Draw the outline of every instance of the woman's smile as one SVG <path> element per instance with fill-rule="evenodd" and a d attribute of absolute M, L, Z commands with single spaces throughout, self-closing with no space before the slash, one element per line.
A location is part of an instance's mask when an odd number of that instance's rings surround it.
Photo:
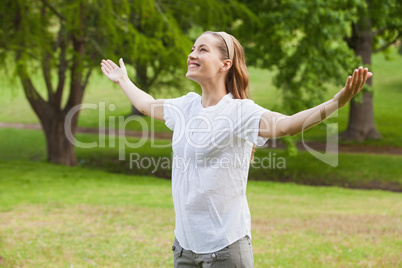
<path fill-rule="evenodd" d="M 196 68 L 200 66 L 198 63 L 193 62 L 189 62 L 188 65 L 188 69 L 192 69 Z"/>

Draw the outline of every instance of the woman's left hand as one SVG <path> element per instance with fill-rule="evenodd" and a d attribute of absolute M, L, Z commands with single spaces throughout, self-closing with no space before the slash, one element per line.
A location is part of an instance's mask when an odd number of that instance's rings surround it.
<path fill-rule="evenodd" d="M 372 72 L 368 72 L 368 68 L 359 67 L 359 68 L 354 70 L 353 75 L 348 77 L 344 88 L 335 95 L 333 99 L 334 100 L 338 102 L 338 107 L 342 107 L 346 104 L 362 89 L 364 84 L 365 84 L 366 80 L 372 76 Z"/>

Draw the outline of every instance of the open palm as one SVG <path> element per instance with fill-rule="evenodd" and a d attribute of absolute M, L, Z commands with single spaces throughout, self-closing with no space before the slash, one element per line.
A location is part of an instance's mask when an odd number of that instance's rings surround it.
<path fill-rule="evenodd" d="M 363 87 L 368 78 L 369 78 L 373 75 L 370 71 L 369 73 L 367 68 L 359 67 L 360 68 L 354 70 L 353 75 L 348 77 L 344 88 L 335 95 L 333 99 L 338 102 L 338 107 L 342 107 L 350 101 Z"/>
<path fill-rule="evenodd" d="M 119 81 L 123 78 L 127 76 L 127 72 L 126 68 L 122 59 L 119 60 L 120 67 L 118 66 L 112 61 L 108 59 L 109 60 L 102 60 L 101 65 L 101 69 L 104 75 L 113 82 L 119 84 Z"/>

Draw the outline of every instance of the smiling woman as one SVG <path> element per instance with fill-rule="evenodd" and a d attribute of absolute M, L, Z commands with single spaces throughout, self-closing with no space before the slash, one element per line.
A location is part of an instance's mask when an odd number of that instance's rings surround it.
<path fill-rule="evenodd" d="M 172 194 L 176 216 L 175 239 L 172 247 L 175 267 L 253 267 L 253 256 L 251 242 L 251 226 L 250 213 L 246 196 L 247 177 L 255 145 L 262 145 L 270 138 L 296 134 L 322 121 L 349 101 L 362 87 L 365 82 L 372 74 L 361 67 L 353 72 L 353 76 L 347 78 L 345 87 L 330 100 L 313 108 L 288 116 L 261 107 L 248 98 L 249 86 L 249 78 L 243 49 L 238 41 L 232 36 L 224 32 L 205 32 L 196 41 L 187 59 L 188 69 L 186 77 L 198 83 L 202 90 L 202 96 L 192 92 L 175 99 L 155 99 L 135 86 L 129 79 L 122 58 L 119 62 L 120 67 L 110 60 L 102 60 L 101 68 L 106 77 L 119 85 L 136 108 L 143 113 L 163 121 L 173 132 Z"/>

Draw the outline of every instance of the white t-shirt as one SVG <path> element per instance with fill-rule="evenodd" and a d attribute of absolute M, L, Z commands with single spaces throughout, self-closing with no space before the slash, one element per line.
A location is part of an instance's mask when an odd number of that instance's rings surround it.
<path fill-rule="evenodd" d="M 165 123 L 173 132 L 172 148 L 173 152 L 172 179 L 172 193 L 176 218 L 175 235 L 181 246 L 196 253 L 208 253 L 222 249 L 246 235 L 251 238 L 250 228 L 251 224 L 250 213 L 246 197 L 246 186 L 253 143 L 259 146 L 263 145 L 268 139 L 258 136 L 259 122 L 262 115 L 267 109 L 259 106 L 249 99 L 233 99 L 233 95 L 229 93 L 222 98 L 216 105 L 204 108 L 201 103 L 201 95 L 191 92 L 179 98 L 164 100 L 164 115 Z"/>

